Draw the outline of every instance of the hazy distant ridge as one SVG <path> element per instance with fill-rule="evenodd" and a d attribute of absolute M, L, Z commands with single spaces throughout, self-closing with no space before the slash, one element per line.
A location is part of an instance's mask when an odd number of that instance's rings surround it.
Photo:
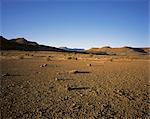
<path fill-rule="evenodd" d="M 82 52 L 86 49 L 78 48 L 74 48 L 62 47 L 58 47 L 61 49 L 68 51 L 73 51 Z"/>

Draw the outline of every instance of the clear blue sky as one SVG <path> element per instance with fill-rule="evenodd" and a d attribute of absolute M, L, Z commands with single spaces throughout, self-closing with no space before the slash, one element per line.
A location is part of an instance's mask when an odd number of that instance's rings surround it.
<path fill-rule="evenodd" d="M 24 37 L 28 40 L 35 41 L 42 44 L 59 47 L 64 46 L 75 48 L 84 48 L 99 47 L 107 45 L 114 47 L 130 46 L 137 47 L 145 47 L 150 46 L 149 42 L 148 20 L 149 12 L 149 0 L 69 0 L 8 0 L 2 0 L 1 5 L 1 35 L 9 39 L 19 37 Z"/>

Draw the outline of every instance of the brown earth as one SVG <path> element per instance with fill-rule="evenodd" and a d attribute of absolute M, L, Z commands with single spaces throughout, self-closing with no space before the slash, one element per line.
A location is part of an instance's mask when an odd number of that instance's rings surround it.
<path fill-rule="evenodd" d="M 108 119 L 112 118 L 119 119 L 135 119 L 139 118 L 148 119 L 150 115 L 149 112 L 150 101 L 149 98 L 149 77 L 150 61 L 148 56 L 114 56 L 96 55 L 86 54 L 46 52 L 47 51 L 40 52 L 36 52 L 2 51 L 0 56 L 1 72 L 1 118 L 4 119 Z"/>

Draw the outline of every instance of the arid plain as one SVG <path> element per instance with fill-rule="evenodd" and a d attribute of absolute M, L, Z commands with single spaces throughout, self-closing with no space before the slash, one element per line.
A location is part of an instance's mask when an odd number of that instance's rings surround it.
<path fill-rule="evenodd" d="M 112 118 L 119 119 L 138 119 L 136 118 L 148 119 L 150 115 L 149 114 L 149 108 L 150 104 L 149 99 L 149 81 L 150 61 L 148 56 L 117 56 L 86 54 L 43 51 L 1 51 L 0 61 L 1 67 L 1 118 L 6 119 L 108 119 Z"/>

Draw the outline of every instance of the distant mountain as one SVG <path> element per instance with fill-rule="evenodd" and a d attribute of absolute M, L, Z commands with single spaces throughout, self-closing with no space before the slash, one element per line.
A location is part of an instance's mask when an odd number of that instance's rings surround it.
<path fill-rule="evenodd" d="M 150 55 L 150 48 L 136 48 L 125 46 L 121 48 L 112 48 L 108 46 L 105 46 L 101 48 L 92 48 L 88 50 L 81 49 L 75 48 L 59 47 L 61 48 L 51 47 L 52 46 L 39 45 L 38 43 L 31 41 L 26 40 L 25 38 L 21 38 L 11 39 L 9 40 L 5 38 L 2 36 L 0 36 L 0 50 L 16 50 L 33 51 L 49 51 L 66 52 L 72 52 L 83 53 L 87 53 L 101 55 Z"/>
<path fill-rule="evenodd" d="M 108 46 L 104 46 L 106 47 L 98 48 L 92 48 L 88 50 L 86 50 L 87 53 L 100 54 L 115 55 L 143 55 L 150 54 L 150 48 L 134 48 L 126 46 L 121 48 L 112 48 Z"/>
<path fill-rule="evenodd" d="M 59 47 L 59 48 L 64 50 L 67 51 L 72 51 L 81 52 L 85 50 L 86 49 L 75 48 L 71 48 L 63 47 Z"/>
<path fill-rule="evenodd" d="M 9 41 L 14 42 L 15 42 L 19 44 L 29 45 L 33 45 L 34 46 L 38 45 L 38 43 L 30 41 L 28 41 L 24 38 L 15 38 L 17 39 L 12 39 Z"/>
<path fill-rule="evenodd" d="M 65 50 L 49 46 L 41 45 L 38 44 L 38 43 L 26 40 L 25 38 L 18 38 L 9 40 L 5 38 L 2 36 L 0 36 L 0 50 L 17 50 L 32 51 L 60 51 L 58 52 L 63 51 Z"/>

